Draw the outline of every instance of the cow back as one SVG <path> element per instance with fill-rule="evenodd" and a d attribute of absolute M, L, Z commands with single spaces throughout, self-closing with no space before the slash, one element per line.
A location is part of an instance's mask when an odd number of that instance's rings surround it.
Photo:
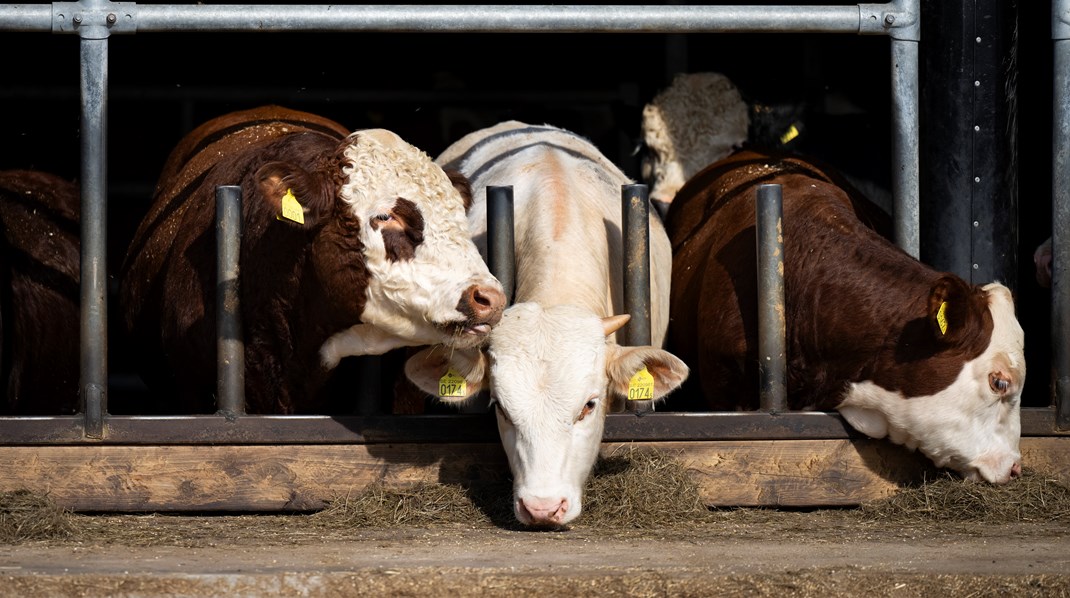
<path fill-rule="evenodd" d="M 5 396 L 0 412 L 16 414 L 64 414 L 76 412 L 78 407 L 79 353 L 79 198 L 78 185 L 52 174 L 26 170 L 0 171 L 0 327 L 3 333 L 0 374 Z"/>

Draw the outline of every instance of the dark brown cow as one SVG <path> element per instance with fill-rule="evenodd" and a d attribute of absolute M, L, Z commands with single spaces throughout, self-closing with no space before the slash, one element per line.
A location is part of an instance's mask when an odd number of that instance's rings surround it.
<path fill-rule="evenodd" d="M 387 130 L 375 129 L 348 133 L 341 125 L 311 114 L 270 106 L 222 116 L 200 127 L 181 141 L 167 161 L 150 211 L 137 230 L 123 265 L 120 302 L 125 324 L 142 362 L 143 376 L 154 391 L 176 401 L 162 411 L 203 412 L 212 410 L 216 383 L 215 348 L 215 190 L 218 185 L 242 186 L 244 229 L 240 259 L 241 300 L 246 359 L 246 409 L 252 413 L 302 413 L 328 410 L 327 384 L 331 369 L 345 356 L 380 354 L 396 347 L 442 343 L 463 348 L 478 345 L 501 316 L 505 301 L 499 282 L 492 277 L 468 236 L 465 215 L 467 184 L 463 179 L 452 180 L 425 154 Z M 286 204 L 297 205 L 295 219 L 284 218 Z"/>
<path fill-rule="evenodd" d="M 0 171 L 0 325 L 3 335 L 0 374 L 5 395 L 0 412 L 19 415 L 70 414 L 78 410 L 79 352 L 79 229 L 80 199 L 77 185 L 52 174 L 27 170 Z"/>
<path fill-rule="evenodd" d="M 935 271 L 905 253 L 861 221 L 874 212 L 835 183 L 831 174 L 804 160 L 743 151 L 711 165 L 692 178 L 672 200 L 667 226 L 674 253 L 669 347 L 692 367 L 692 375 L 713 409 L 756 408 L 758 390 L 755 204 L 759 184 L 782 184 L 789 401 L 791 409 L 837 409 L 851 425 L 865 434 L 921 450 L 939 466 L 950 466 L 968 477 L 1001 483 L 1020 474 L 1019 405 L 1025 377 L 1024 334 L 1016 318 L 1011 292 L 1000 284 L 973 286 L 954 275 Z"/>

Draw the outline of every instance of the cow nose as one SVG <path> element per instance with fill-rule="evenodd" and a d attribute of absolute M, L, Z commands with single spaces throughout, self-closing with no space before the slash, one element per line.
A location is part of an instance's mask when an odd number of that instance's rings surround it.
<path fill-rule="evenodd" d="M 527 499 L 521 498 L 517 501 L 519 520 L 530 525 L 542 526 L 561 525 L 568 508 L 568 502 L 565 497 L 559 498 L 531 498 Z"/>
<path fill-rule="evenodd" d="M 500 288 L 484 285 L 472 285 L 466 290 L 462 301 L 464 307 L 460 311 L 468 315 L 474 323 L 493 326 L 500 321 L 506 302 L 505 296 Z"/>
<path fill-rule="evenodd" d="M 1010 478 L 1015 479 L 1021 477 L 1021 467 L 1020 463 L 1016 461 L 1012 464 L 1010 472 Z"/>

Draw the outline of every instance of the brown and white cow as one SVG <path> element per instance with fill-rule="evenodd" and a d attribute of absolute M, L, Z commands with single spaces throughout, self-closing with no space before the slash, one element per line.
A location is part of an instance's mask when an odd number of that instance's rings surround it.
<path fill-rule="evenodd" d="M 0 171 L 0 328 L 3 338 L 0 348 L 0 361 L 4 400 L 0 407 L 0 413 L 27 415 L 71 414 L 77 412 L 79 403 L 80 207 L 79 189 L 75 183 L 49 173 L 30 170 Z"/>
<path fill-rule="evenodd" d="M 621 185 L 632 182 L 587 140 L 560 128 L 509 121 L 467 135 L 444 151 L 436 160 L 447 169 L 455 168 L 471 179 L 475 200 L 469 216 L 472 235 L 482 252 L 486 252 L 486 186 L 512 185 L 514 196 L 514 232 L 516 251 L 516 300 L 491 333 L 486 353 L 430 348 L 407 360 L 406 373 L 417 385 L 432 394 L 439 394 L 439 381 L 450 367 L 467 380 L 465 392 L 442 400 L 462 400 L 489 386 L 501 436 L 514 478 L 514 512 L 524 525 L 557 526 L 575 519 L 582 511 L 582 489 L 599 454 L 605 417 L 610 405 L 626 396 L 633 378 L 646 368 L 651 398 L 659 399 L 679 386 L 689 373 L 683 362 L 660 348 L 667 328 L 671 257 L 666 234 L 658 217 L 650 217 L 652 345 L 626 346 L 616 343 L 616 331 L 630 319 L 623 312 L 622 216 Z"/>
<path fill-rule="evenodd" d="M 669 347 L 692 367 L 693 376 L 713 410 L 756 408 L 758 389 L 755 204 L 758 185 L 772 182 L 782 186 L 785 302 L 789 406 L 794 409 L 837 410 L 858 431 L 921 451 L 939 466 L 955 469 L 965 477 L 1001 484 L 1020 474 L 1020 399 L 1025 379 L 1024 336 L 1009 289 L 998 283 L 974 287 L 953 274 L 938 272 L 906 254 L 869 226 L 876 212 L 845 190 L 830 173 L 802 159 L 743 151 L 711 165 L 690 180 L 675 197 L 666 222 L 674 253 Z"/>
<path fill-rule="evenodd" d="M 218 117 L 187 135 L 168 159 L 150 211 L 137 230 L 123 265 L 120 300 L 126 326 L 144 359 L 145 378 L 157 392 L 172 394 L 182 412 L 211 410 L 215 384 L 215 188 L 219 185 L 241 185 L 244 226 L 240 256 L 241 308 L 244 329 L 247 410 L 252 413 L 320 412 L 327 405 L 324 389 L 331 368 L 344 356 L 380 354 L 396 347 L 440 343 L 458 347 L 478 346 L 499 318 L 506 303 L 500 283 L 491 276 L 469 236 L 466 227 L 467 181 L 453 180 L 424 153 L 385 129 L 349 132 L 336 122 L 272 105 Z"/>

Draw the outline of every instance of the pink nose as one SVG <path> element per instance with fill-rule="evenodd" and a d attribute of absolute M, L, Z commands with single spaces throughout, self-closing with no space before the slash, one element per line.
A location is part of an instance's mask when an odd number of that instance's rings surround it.
<path fill-rule="evenodd" d="M 485 324 L 493 326 L 500 321 L 506 304 L 506 298 L 501 289 L 493 286 L 483 285 L 472 285 L 466 289 L 458 306 L 458 311 L 466 315 L 473 324 Z"/>
<path fill-rule="evenodd" d="M 568 500 L 563 498 L 543 498 L 517 499 L 517 515 L 521 522 L 530 525 L 544 526 L 561 524 L 568 509 Z"/>
<path fill-rule="evenodd" d="M 1019 462 L 1014 462 L 1011 467 L 1010 476 L 1011 479 L 1019 478 L 1021 475 L 1021 466 Z"/>

